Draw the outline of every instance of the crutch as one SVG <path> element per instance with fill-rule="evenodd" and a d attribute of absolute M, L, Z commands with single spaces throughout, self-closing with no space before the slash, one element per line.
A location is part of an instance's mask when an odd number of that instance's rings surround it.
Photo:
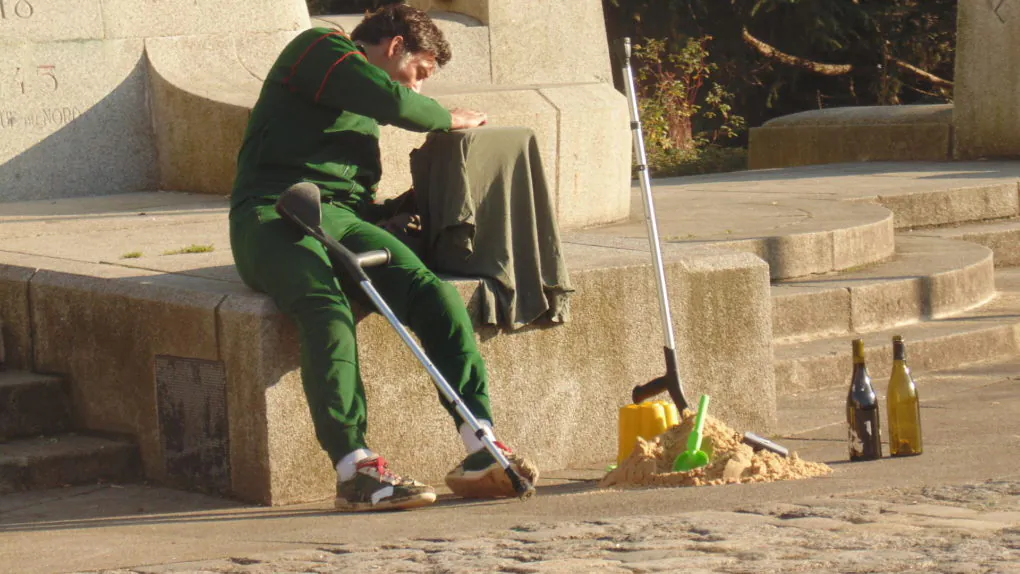
<path fill-rule="evenodd" d="M 634 151 L 638 160 L 637 171 L 641 186 L 649 241 L 656 270 L 662 325 L 665 341 L 664 351 L 666 366 L 666 374 L 642 385 L 636 386 L 632 392 L 632 402 L 639 403 L 664 391 L 668 391 L 673 401 L 681 411 L 690 405 L 685 396 L 679 374 L 675 340 L 667 291 L 667 285 L 662 252 L 657 225 L 645 147 L 631 62 L 631 40 L 625 37 L 618 40 L 614 45 L 615 56 L 622 68 L 623 79 L 630 112 Z"/>
<path fill-rule="evenodd" d="M 504 470 L 521 500 L 526 500 L 535 494 L 535 488 L 528 480 L 517 472 L 495 442 L 495 437 L 490 429 L 483 427 L 463 403 L 459 397 L 376 290 L 365 272 L 364 268 L 387 265 L 391 255 L 386 249 L 356 254 L 324 232 L 320 225 L 322 216 L 320 189 L 314 184 L 303 182 L 292 186 L 282 193 L 276 204 L 276 211 L 307 234 L 320 241 L 335 261 L 341 264 L 345 273 L 357 282 L 379 311 L 388 321 L 426 369 L 443 397 L 455 407 L 456 411 L 471 428 L 489 452 Z"/>

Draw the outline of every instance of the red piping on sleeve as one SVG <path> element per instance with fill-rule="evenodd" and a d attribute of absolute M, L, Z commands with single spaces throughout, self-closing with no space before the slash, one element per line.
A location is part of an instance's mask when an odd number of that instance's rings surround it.
<path fill-rule="evenodd" d="M 362 57 L 366 57 L 364 53 L 360 52 L 348 52 L 336 61 L 332 65 L 325 75 L 319 90 L 316 95 L 314 100 L 317 104 L 326 86 L 329 77 L 336 67 L 350 56 L 353 55 L 361 55 Z"/>
<path fill-rule="evenodd" d="M 327 33 L 321 36 L 309 45 L 298 59 L 292 66 L 290 73 L 284 83 L 285 85 L 289 85 L 296 74 L 298 68 L 310 51 L 322 41 L 331 36 L 342 36 L 346 38 L 349 36 L 343 32 L 338 30 Z"/>

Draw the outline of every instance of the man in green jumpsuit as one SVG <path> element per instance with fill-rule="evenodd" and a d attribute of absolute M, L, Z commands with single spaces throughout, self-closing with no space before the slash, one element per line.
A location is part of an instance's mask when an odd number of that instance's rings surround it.
<path fill-rule="evenodd" d="M 376 223 L 388 217 L 387 205 L 374 202 L 380 173 L 379 123 L 419 132 L 477 127 L 487 122 L 484 114 L 468 110 L 449 110 L 418 92 L 422 83 L 450 59 L 450 46 L 426 13 L 404 5 L 390 5 L 368 16 L 350 35 L 318 27 L 301 33 L 281 53 L 267 77 L 251 116 L 239 157 L 230 213 L 231 244 L 237 268 L 246 284 L 271 296 L 281 310 L 295 321 L 300 335 L 302 381 L 318 439 L 338 471 L 336 507 L 343 510 L 411 508 L 434 502 L 433 488 L 399 476 L 366 445 L 366 400 L 358 365 L 355 325 L 348 297 L 359 296 L 358 287 L 338 272 L 320 243 L 298 231 L 276 213 L 273 205 L 283 190 L 298 182 L 312 182 L 322 189 L 323 229 L 355 253 L 386 248 L 392 253 L 392 263 L 365 271 L 401 321 L 417 335 L 434 364 L 457 391 L 467 408 L 488 427 L 493 419 L 488 392 L 488 376 L 465 305 L 453 287 L 434 276 L 410 249 Z M 469 455 L 445 477 L 448 486 L 458 495 L 476 497 L 513 496 L 514 492 L 502 469 L 446 401 Z M 527 478 L 538 478 L 533 465 L 500 445 Z"/>

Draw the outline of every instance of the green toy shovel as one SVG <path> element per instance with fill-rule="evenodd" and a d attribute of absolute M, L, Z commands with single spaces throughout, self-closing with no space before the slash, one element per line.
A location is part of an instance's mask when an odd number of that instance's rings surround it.
<path fill-rule="evenodd" d="M 709 454 L 701 450 L 703 435 L 704 419 L 709 402 L 709 395 L 701 395 L 694 428 L 688 437 L 687 450 L 676 457 L 673 466 L 673 472 L 687 472 L 708 465 L 710 461 Z"/>

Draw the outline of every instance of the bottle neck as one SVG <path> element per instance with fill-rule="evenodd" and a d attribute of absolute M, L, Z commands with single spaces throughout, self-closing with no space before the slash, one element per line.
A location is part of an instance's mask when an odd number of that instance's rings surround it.
<path fill-rule="evenodd" d="M 894 341 L 893 346 L 893 359 L 896 361 L 905 361 L 905 346 L 902 341 Z"/>
<path fill-rule="evenodd" d="M 863 366 L 865 363 L 865 357 L 863 341 L 859 340 L 853 340 L 853 363 L 855 367 L 859 366 Z"/>

